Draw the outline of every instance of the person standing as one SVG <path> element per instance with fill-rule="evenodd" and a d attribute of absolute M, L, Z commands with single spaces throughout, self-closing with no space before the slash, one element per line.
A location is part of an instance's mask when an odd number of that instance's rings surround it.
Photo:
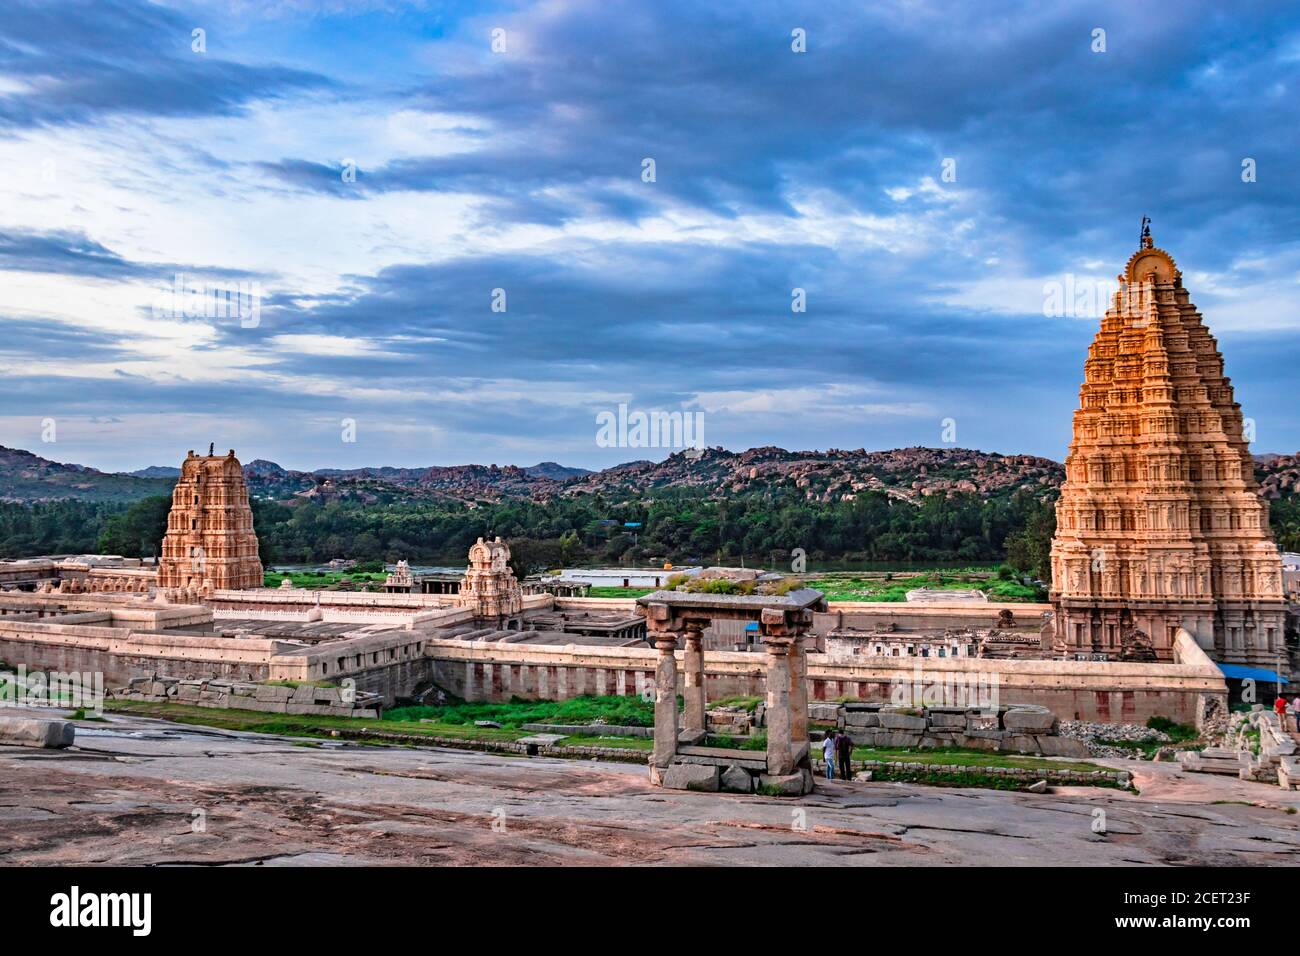
<path fill-rule="evenodd" d="M 824 737 L 822 744 L 823 756 L 826 767 L 825 773 L 828 780 L 834 780 L 836 745 L 836 737 L 834 732 L 827 731 Z"/>
<path fill-rule="evenodd" d="M 851 776 L 851 761 L 853 741 L 850 735 L 841 729 L 836 740 L 837 756 L 837 761 L 839 765 L 842 780 L 849 780 Z"/>

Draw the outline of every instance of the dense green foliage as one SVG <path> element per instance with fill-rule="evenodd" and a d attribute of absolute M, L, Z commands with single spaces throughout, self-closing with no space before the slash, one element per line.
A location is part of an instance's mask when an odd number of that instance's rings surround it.
<path fill-rule="evenodd" d="M 415 563 L 460 563 L 477 536 L 500 535 L 510 541 L 517 573 L 579 563 L 636 562 L 714 563 L 744 556 L 757 563 L 789 564 L 792 549 L 803 548 L 810 560 L 998 562 L 1004 558 L 1007 536 L 1024 532 L 1032 515 L 1038 533 L 1047 535 L 1026 553 L 1042 552 L 1051 534 L 1042 516 L 1051 510 L 1026 493 L 985 501 L 976 496 L 930 497 L 916 505 L 895 501 L 882 494 L 861 494 L 854 501 L 823 504 L 796 498 L 769 500 L 751 496 L 721 501 L 676 489 L 639 502 L 613 504 L 597 496 L 579 496 L 542 503 L 518 500 L 472 507 L 457 503 L 363 506 L 342 503 L 285 505 L 257 502 L 256 527 L 271 563 L 317 563 L 341 556 L 392 561 L 402 556 Z M 1034 571 L 1036 563 L 1025 563 L 1020 569 Z"/>
<path fill-rule="evenodd" d="M 1017 549 L 1011 563 L 1020 570 L 1041 573 L 1050 531 L 1051 508 L 1025 493 L 985 501 L 974 495 L 928 497 L 915 506 L 872 492 L 847 502 L 819 503 L 796 497 L 770 499 L 751 496 L 719 501 L 685 490 L 672 490 L 636 502 L 612 503 L 592 494 L 544 502 L 514 500 L 473 506 L 458 502 L 379 504 L 253 501 L 254 515 L 264 564 L 317 564 L 342 556 L 373 562 L 406 559 L 414 563 L 459 565 L 478 536 L 499 535 L 510 541 L 517 574 L 581 563 L 654 562 L 707 563 L 747 561 L 781 566 L 789 563 L 792 549 L 803 548 L 809 560 L 998 562 L 1011 535 Z M 32 505 L 0 504 L 0 557 L 100 551 L 134 557 L 152 557 L 164 534 L 168 499 L 158 495 L 126 505 L 64 501 Z"/>
<path fill-rule="evenodd" d="M 0 557 L 12 558 L 49 554 L 92 553 L 96 551 L 99 533 L 111 517 L 125 510 L 124 505 L 70 500 L 26 505 L 0 501 Z"/>

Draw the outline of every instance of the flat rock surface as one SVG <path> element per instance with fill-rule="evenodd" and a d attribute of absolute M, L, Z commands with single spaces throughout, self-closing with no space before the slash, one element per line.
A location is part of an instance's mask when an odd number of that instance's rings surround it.
<path fill-rule="evenodd" d="M 818 781 L 815 794 L 790 801 L 743 794 L 667 791 L 649 786 L 644 766 L 447 750 L 384 747 L 225 732 L 115 714 L 102 723 L 78 723 L 77 746 L 61 752 L 0 746 L 0 864 L 112 863 L 125 864 L 495 864 L 966 865 L 993 864 L 1101 865 L 1132 864 L 1272 865 L 1300 863 L 1300 814 L 1285 813 L 1300 797 L 1273 786 L 1181 771 L 1177 764 L 1112 762 L 1135 773 L 1141 796 L 1088 788 L 1057 788 L 1043 795 L 882 783 Z M 1092 832 L 1096 810 L 1105 811 L 1106 836 Z"/>

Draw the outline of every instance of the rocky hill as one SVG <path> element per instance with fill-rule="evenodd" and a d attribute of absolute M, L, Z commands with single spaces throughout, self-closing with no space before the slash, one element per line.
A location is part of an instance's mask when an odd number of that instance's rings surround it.
<path fill-rule="evenodd" d="M 101 502 L 134 500 L 156 494 L 170 493 L 173 480 L 101 472 L 81 465 L 59 463 L 20 449 L 11 449 L 0 445 L 0 500 L 27 503 L 71 498 L 80 500 Z"/>
<path fill-rule="evenodd" d="M 736 453 L 713 447 L 698 454 L 678 453 L 661 462 L 634 462 L 568 481 L 561 490 L 563 494 L 594 492 L 616 496 L 644 493 L 657 488 L 694 487 L 715 495 L 793 495 L 817 501 L 851 500 L 858 494 L 875 490 L 910 502 L 934 494 L 974 493 L 986 497 L 1015 492 L 1019 487 L 1050 494 L 1064 481 L 1063 466 L 1050 459 L 1026 455 L 1008 455 L 956 448 L 910 448 L 870 452 L 864 449 L 793 452 L 774 447 L 764 447 Z"/>
<path fill-rule="evenodd" d="M 251 493 L 258 498 L 284 500 L 353 500 L 363 503 L 450 499 L 482 503 L 522 497 L 543 501 L 559 496 L 598 494 L 618 500 L 637 498 L 662 489 L 691 488 L 709 496 L 797 497 L 818 502 L 849 500 L 864 492 L 879 491 L 897 499 L 915 502 L 929 495 L 969 493 L 992 498 L 1026 488 L 1043 495 L 1054 493 L 1064 479 L 1063 466 L 1050 459 L 1027 455 L 1009 455 L 957 448 L 908 448 L 883 451 L 850 450 L 798 451 L 765 446 L 737 453 L 714 447 L 698 453 L 678 452 L 661 461 L 633 461 L 595 472 L 545 462 L 528 467 L 471 464 L 422 468 L 383 467 L 295 471 L 259 458 L 243 466 Z M 127 501 L 170 492 L 172 480 L 161 465 L 130 474 L 105 473 L 76 464 L 61 464 L 25 451 L 0 447 L 0 500 L 27 502 L 68 498 L 96 501 Z M 1300 455 L 1257 455 L 1256 470 L 1263 497 L 1274 498 L 1300 493 Z"/>

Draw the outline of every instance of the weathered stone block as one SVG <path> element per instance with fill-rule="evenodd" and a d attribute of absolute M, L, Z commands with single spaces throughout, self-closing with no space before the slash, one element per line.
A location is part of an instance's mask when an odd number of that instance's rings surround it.
<path fill-rule="evenodd" d="M 0 743 L 11 745 L 59 749 L 72 745 L 75 741 L 75 725 L 69 721 L 32 718 L 2 717 L 0 721 Z"/>
<path fill-rule="evenodd" d="M 719 782 L 721 790 L 728 792 L 751 793 L 754 789 L 754 775 L 744 768 L 735 766 L 729 766 L 721 773 Z"/>
<path fill-rule="evenodd" d="M 720 788 L 720 769 L 716 766 L 707 766 L 695 764 L 672 764 L 662 773 L 662 786 L 668 789 L 690 790 L 708 792 L 718 792 Z"/>
<path fill-rule="evenodd" d="M 801 796 L 812 791 L 813 787 L 811 773 L 805 769 L 793 774 L 776 776 L 765 774 L 760 775 L 758 781 L 759 792 L 773 796 Z"/>
<path fill-rule="evenodd" d="M 963 711 L 943 711 L 930 709 L 927 714 L 931 727 L 936 730 L 945 729 L 964 730 L 967 725 L 967 714 Z"/>
<path fill-rule="evenodd" d="M 1047 756 L 1053 756 L 1079 758 L 1086 758 L 1090 756 L 1090 752 L 1086 744 L 1081 740 L 1053 735 L 1039 735 L 1036 739 L 1041 753 Z"/>
<path fill-rule="evenodd" d="M 909 733 L 901 731 L 882 731 L 876 735 L 876 746 L 892 748 L 907 748 L 920 746 L 922 739 L 922 733 Z"/>
<path fill-rule="evenodd" d="M 912 733 L 922 733 L 929 727 L 925 717 L 906 714 L 882 711 L 879 715 L 880 726 L 887 730 L 905 731 Z"/>
<path fill-rule="evenodd" d="M 1020 705 L 1007 710 L 1003 715 L 1003 725 L 1005 729 L 1018 733 L 1038 734 L 1051 732 L 1057 725 L 1057 718 L 1048 708 L 1032 705 Z"/>
<path fill-rule="evenodd" d="M 815 702 L 809 704 L 809 719 L 821 722 L 832 722 L 836 720 L 840 709 L 838 704 L 832 703 L 828 703 Z"/>
<path fill-rule="evenodd" d="M 996 738 L 991 738 L 987 736 L 976 736 L 968 734 L 959 738 L 959 746 L 964 748 L 988 751 L 995 751 L 999 749 L 1000 737 Z"/>
<path fill-rule="evenodd" d="M 844 718 L 844 725 L 846 729 L 870 727 L 877 727 L 881 726 L 880 717 L 878 713 L 862 711 L 850 711 L 845 713 Z"/>
<path fill-rule="evenodd" d="M 1000 750 L 1004 751 L 1024 753 L 1040 753 L 1040 748 L 1036 738 L 1029 735 L 1009 734 L 1001 740 Z"/>
<path fill-rule="evenodd" d="M 294 697 L 295 689 L 287 686 L 261 684 L 256 687 L 255 696 L 258 700 L 277 701 L 289 701 Z"/>

